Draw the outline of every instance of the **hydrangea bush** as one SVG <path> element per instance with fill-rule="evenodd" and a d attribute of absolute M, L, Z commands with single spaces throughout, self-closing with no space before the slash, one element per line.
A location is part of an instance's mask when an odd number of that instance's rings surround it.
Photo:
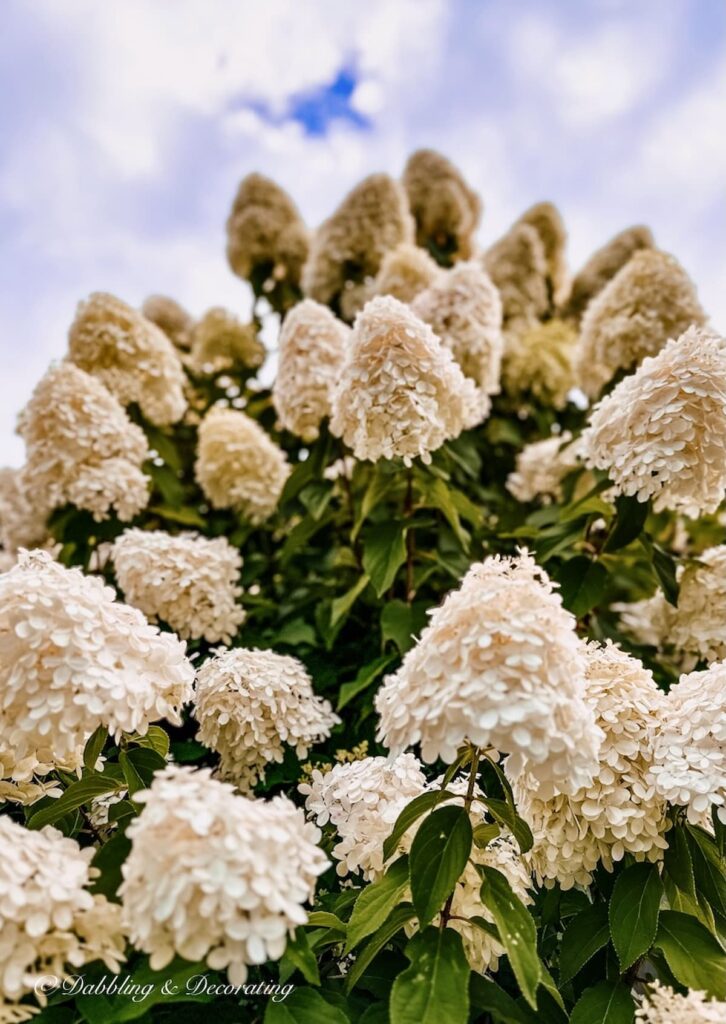
<path fill-rule="evenodd" d="M 281 188 L 258 174 L 241 182 L 227 224 L 227 260 L 255 298 L 251 318 L 216 306 L 195 319 L 176 299 L 151 294 L 139 310 L 101 291 L 80 302 L 65 356 L 49 369 L 18 420 L 27 462 L 0 479 L 0 1022 L 189 1024 L 213 1018 L 223 1024 L 687 1024 L 726 1021 L 726 355 L 686 271 L 641 225 L 624 229 L 572 273 L 562 216 L 550 202 L 533 205 L 486 251 L 476 241 L 484 204 L 448 159 L 428 149 L 412 155 L 400 180 L 381 173 L 363 180 L 315 232 Z M 92 987 L 113 972 L 150 993 L 139 1001 Z M 43 981 L 82 975 L 91 989 L 68 991 Z M 265 354 L 261 327 L 280 341 Z"/>

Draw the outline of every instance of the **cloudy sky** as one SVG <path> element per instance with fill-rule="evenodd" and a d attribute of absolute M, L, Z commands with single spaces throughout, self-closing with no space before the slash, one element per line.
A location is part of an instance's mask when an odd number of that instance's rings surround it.
<path fill-rule="evenodd" d="M 558 202 L 570 231 L 570 262 L 575 268 L 592 249 L 629 222 L 649 222 L 660 245 L 676 254 L 695 280 L 716 327 L 726 331 L 726 6 L 719 0 L 305 0 L 4 0 L 0 8 L 0 463 L 21 464 L 22 445 L 13 432 L 17 412 L 52 359 L 62 355 L 75 304 L 93 290 L 108 290 L 136 305 L 152 290 L 172 294 L 197 315 L 212 303 L 247 312 L 246 287 L 226 268 L 223 225 L 237 181 L 251 169 L 267 172 L 292 192 L 311 225 L 321 220 L 360 177 L 377 169 L 399 174 L 410 150 L 423 145 L 439 148 L 458 164 L 485 199 L 481 243 L 493 241 L 526 206 L 542 198 Z"/>

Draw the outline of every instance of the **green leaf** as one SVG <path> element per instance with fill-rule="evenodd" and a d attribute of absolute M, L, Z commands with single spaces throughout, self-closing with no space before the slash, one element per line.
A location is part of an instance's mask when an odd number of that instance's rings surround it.
<path fill-rule="evenodd" d="M 85 767 L 90 771 L 95 771 L 97 761 L 103 749 L 108 736 L 108 731 L 106 727 L 102 725 L 95 730 L 86 743 L 83 754 L 83 762 Z"/>
<path fill-rule="evenodd" d="M 643 535 L 640 540 L 650 559 L 655 574 L 667 600 L 671 605 L 676 606 L 678 602 L 679 586 L 677 579 L 677 561 L 661 547 L 655 543 L 647 535 Z"/>
<path fill-rule="evenodd" d="M 713 910 L 726 918 L 726 878 L 723 860 L 712 838 L 700 828 L 687 825 L 687 837 L 692 860 L 696 890 L 705 897 Z"/>
<path fill-rule="evenodd" d="M 374 467 L 370 481 L 361 501 L 356 519 L 351 534 L 351 541 L 355 540 L 364 522 L 379 503 L 391 490 L 391 476 L 380 472 L 378 468 Z"/>
<path fill-rule="evenodd" d="M 396 658 L 396 655 L 385 655 L 362 667 L 353 681 L 343 684 L 340 689 L 337 710 L 341 710 L 356 696 L 371 685 Z"/>
<path fill-rule="evenodd" d="M 335 627 L 342 619 L 348 615 L 358 597 L 365 589 L 369 582 L 369 576 L 363 575 L 359 579 L 346 593 L 332 602 L 331 615 L 330 624 L 331 628 Z"/>
<path fill-rule="evenodd" d="M 116 832 L 107 842 L 96 850 L 91 864 L 99 870 L 100 874 L 92 883 L 93 892 L 104 894 L 110 899 L 114 898 L 122 880 L 121 867 L 131 850 L 131 842 L 123 832 Z"/>
<path fill-rule="evenodd" d="M 627 987 L 619 982 L 604 981 L 585 991 L 575 1006 L 570 1017 L 570 1024 L 632 1024 L 635 1012 L 635 1004 Z"/>
<path fill-rule="evenodd" d="M 420 481 L 422 490 L 421 499 L 421 504 L 427 507 L 434 507 L 442 513 L 454 532 L 462 547 L 467 550 L 470 542 L 470 535 L 461 524 L 459 513 L 449 488 L 443 480 L 426 474 Z"/>
<path fill-rule="evenodd" d="M 347 929 L 347 925 L 334 914 L 324 911 L 314 911 L 309 914 L 307 923 L 311 927 L 319 927 L 328 928 L 339 931 L 345 934 Z"/>
<path fill-rule="evenodd" d="M 582 618 L 586 614 L 601 601 L 609 575 L 604 565 L 585 556 L 578 555 L 564 562 L 556 576 L 561 588 L 561 594 L 564 606 L 578 618 Z"/>
<path fill-rule="evenodd" d="M 560 983 L 564 984 L 573 978 L 592 957 L 609 942 L 610 936 L 607 905 L 603 903 L 589 907 L 572 918 L 563 935 L 560 952 Z"/>
<path fill-rule="evenodd" d="M 494 981 L 477 973 L 473 972 L 470 976 L 469 989 L 472 1008 L 489 1013 L 498 1024 L 536 1024 L 536 1019 L 527 1007 L 521 1006 Z"/>
<path fill-rule="evenodd" d="M 277 633 L 275 640 L 275 644 L 286 644 L 292 646 L 296 646 L 303 644 L 314 645 L 316 641 L 316 634 L 314 628 L 301 618 L 296 618 L 283 625 Z"/>
<path fill-rule="evenodd" d="M 502 833 L 498 824 L 493 823 L 491 824 L 485 824 L 477 825 L 473 831 L 473 840 L 478 849 L 484 849 L 495 839 Z"/>
<path fill-rule="evenodd" d="M 286 949 L 282 959 L 288 961 L 293 968 L 298 969 L 308 983 L 316 986 L 320 986 L 320 976 L 317 961 L 308 941 L 304 928 L 299 927 L 292 938 L 288 938 Z"/>
<path fill-rule="evenodd" d="M 401 523 L 394 520 L 371 528 L 366 531 L 363 542 L 363 568 L 368 575 L 379 598 L 389 590 L 395 579 L 397 571 L 406 559 L 405 529 Z"/>
<path fill-rule="evenodd" d="M 165 758 L 169 752 L 170 744 L 169 736 L 162 727 L 155 725 L 150 725 L 145 735 L 135 735 L 131 738 L 134 744 L 152 749 Z"/>
<path fill-rule="evenodd" d="M 330 1003 L 315 989 L 300 987 L 291 992 L 282 1002 L 274 1002 L 270 998 L 265 1011 L 264 1024 L 351 1024 L 342 1010 Z"/>
<path fill-rule="evenodd" d="M 719 1000 L 726 1000 L 726 952 L 714 936 L 695 917 L 676 911 L 663 911 L 660 915 L 659 925 L 654 944 L 662 950 L 669 968 L 679 982 L 687 987 L 702 990 Z"/>
<path fill-rule="evenodd" d="M 469 815 L 464 807 L 448 806 L 434 811 L 420 826 L 412 843 L 409 860 L 412 900 L 422 928 L 432 920 L 453 890 L 467 863 L 472 848 L 472 828 Z"/>
<path fill-rule="evenodd" d="M 390 1001 L 390 1024 L 467 1024 L 469 1010 L 468 983 L 470 968 L 463 949 L 462 939 L 458 932 L 448 928 L 441 929 L 430 927 L 412 937 L 405 951 L 411 965 L 397 977 L 392 987 Z"/>
<path fill-rule="evenodd" d="M 327 481 L 315 481 L 306 485 L 300 492 L 299 497 L 301 502 L 313 518 L 313 519 L 318 520 L 325 510 L 330 502 L 333 492 L 333 486 L 331 482 Z"/>
<path fill-rule="evenodd" d="M 205 529 L 206 525 L 205 521 L 198 511 L 188 506 L 164 504 L 160 504 L 149 507 L 148 512 L 154 514 L 167 521 L 183 525 Z"/>
<path fill-rule="evenodd" d="M 346 951 L 348 952 L 366 937 L 374 932 L 384 923 L 401 900 L 408 887 L 409 881 L 409 870 L 408 857 L 404 856 L 395 861 L 380 880 L 366 886 L 357 899 L 347 926 L 347 940 Z"/>
<path fill-rule="evenodd" d="M 657 866 L 653 864 L 637 863 L 625 869 L 615 882 L 609 906 L 610 931 L 622 973 L 651 947 L 656 934 L 663 889 Z"/>
<path fill-rule="evenodd" d="M 124 784 L 112 777 L 96 773 L 87 775 L 73 784 L 56 800 L 34 813 L 30 818 L 27 824 L 28 828 L 39 829 L 46 825 L 55 823 L 72 811 L 91 802 L 95 798 L 124 788 Z"/>
<path fill-rule="evenodd" d="M 603 549 L 606 552 L 610 553 L 625 547 L 637 538 L 644 528 L 650 509 L 650 501 L 640 502 L 636 496 L 619 495 L 615 501 L 616 515 Z"/>
<path fill-rule="evenodd" d="M 388 859 L 397 847 L 401 838 L 414 822 L 425 813 L 442 802 L 453 798 L 457 795 L 443 790 L 429 790 L 416 797 L 402 809 L 395 823 L 393 830 L 384 842 L 383 849 L 384 860 Z"/>
<path fill-rule="evenodd" d="M 153 749 L 145 748 L 133 748 L 126 751 L 120 751 L 119 760 L 130 796 L 132 796 L 137 792 L 148 788 L 155 772 L 166 768 L 166 759 Z"/>
<path fill-rule="evenodd" d="M 541 979 L 541 966 L 537 951 L 537 938 L 535 922 L 527 909 L 512 889 L 505 876 L 496 869 L 480 865 L 479 870 L 483 878 L 481 894 L 484 903 L 492 913 L 511 966 L 523 995 L 533 1009 L 537 1007 L 536 991 Z"/>
<path fill-rule="evenodd" d="M 695 897 L 696 892 L 693 865 L 687 837 L 685 830 L 682 826 L 676 825 L 667 833 L 668 847 L 664 853 L 664 866 L 666 872 L 678 888 L 690 896 Z"/>
<path fill-rule="evenodd" d="M 386 604 L 381 613 L 381 621 L 382 639 L 384 643 L 392 639 L 402 655 L 414 645 L 414 636 L 422 629 L 426 622 L 425 607 L 418 602 L 410 605 L 400 600 L 393 600 Z"/>
<path fill-rule="evenodd" d="M 529 825 L 517 813 L 512 802 L 481 796 L 479 800 L 485 804 L 496 821 L 510 831 L 519 845 L 522 854 L 526 853 L 533 847 L 533 836 Z"/>
<path fill-rule="evenodd" d="M 414 909 L 409 903 L 397 907 L 390 916 L 358 954 L 346 978 L 345 987 L 347 992 L 351 991 L 360 979 L 369 965 L 379 953 L 402 927 L 414 919 L 415 915 Z"/>

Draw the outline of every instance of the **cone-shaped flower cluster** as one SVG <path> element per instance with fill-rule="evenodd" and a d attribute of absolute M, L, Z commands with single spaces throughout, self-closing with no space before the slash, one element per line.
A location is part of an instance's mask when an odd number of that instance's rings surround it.
<path fill-rule="evenodd" d="M 671 988 L 654 980 L 649 988 L 643 1005 L 637 1009 L 635 1019 L 638 1024 L 726 1024 L 726 1002 L 707 999 L 706 993 L 692 990 L 683 995 L 677 993 Z"/>
<path fill-rule="evenodd" d="M 285 280 L 293 284 L 299 284 L 302 268 L 308 253 L 309 238 L 307 229 L 294 202 L 281 187 L 261 174 L 253 173 L 241 180 L 227 223 L 227 257 L 232 271 L 243 279 L 250 279 L 257 273 L 264 273 L 274 280 Z"/>
<path fill-rule="evenodd" d="M 99 292 L 91 295 L 88 300 L 79 304 L 75 319 L 69 331 L 69 357 L 72 362 L 101 381 L 122 405 L 137 404 L 146 418 L 154 424 L 165 425 L 177 422 L 184 414 L 187 404 L 184 393 L 185 377 L 178 353 L 169 339 L 156 325 L 119 299 L 109 294 Z"/>
<path fill-rule="evenodd" d="M 402 302 L 410 302 L 422 291 L 435 282 L 441 270 L 425 249 L 410 243 L 403 243 L 389 251 L 384 257 L 373 285 L 373 291 L 378 295 L 390 295 Z"/>
<path fill-rule="evenodd" d="M 717 807 L 719 818 L 726 824 L 726 664 L 720 662 L 712 665 L 706 670 L 683 675 L 667 694 L 661 728 L 656 737 L 653 771 L 658 792 L 671 803 L 686 806 L 689 822 L 700 823 L 713 804 Z"/>
<path fill-rule="evenodd" d="M 693 654 L 708 662 L 726 659 L 726 545 L 718 545 L 699 554 L 697 562 L 686 567 L 681 575 L 677 608 L 673 609 L 670 640 L 676 649 Z"/>
<path fill-rule="evenodd" d="M 141 309 L 143 316 L 159 327 L 179 351 L 186 351 L 190 348 L 192 331 L 194 324 L 193 317 L 175 300 L 167 296 L 154 294 L 149 296 L 145 299 Z"/>
<path fill-rule="evenodd" d="M 197 479 L 207 498 L 215 508 L 233 508 L 245 515 L 251 523 L 258 524 L 271 516 L 275 510 L 290 470 L 285 454 L 256 422 L 241 412 L 223 407 L 213 407 L 200 424 L 198 439 L 198 452 L 195 470 Z"/>
<path fill-rule="evenodd" d="M 261 366 L 265 358 L 265 349 L 257 334 L 254 323 L 244 324 L 230 312 L 222 307 L 212 307 L 204 314 L 193 328 L 190 361 L 192 366 L 198 373 L 213 374 L 228 370 L 255 368 Z"/>
<path fill-rule="evenodd" d="M 148 481 L 141 468 L 148 455 L 147 443 L 143 431 L 130 421 L 123 408 L 101 382 L 69 362 L 50 369 L 36 387 L 29 403 L 20 415 L 18 429 L 26 444 L 26 464 L 22 473 L 21 487 L 34 508 L 50 511 L 69 503 L 92 512 L 96 520 L 106 519 L 113 508 L 121 520 L 130 520 L 149 502 Z"/>
<path fill-rule="evenodd" d="M 589 304 L 582 321 L 577 366 L 581 387 L 591 397 L 595 397 L 619 370 L 631 370 L 637 367 L 646 356 L 656 356 L 669 339 L 677 338 L 692 325 L 702 325 L 706 318 L 698 299 L 694 284 L 674 257 L 657 249 L 642 249 L 635 254 Z"/>
<path fill-rule="evenodd" d="M 408 159 L 402 179 L 406 190 L 411 211 L 416 223 L 416 239 L 419 245 L 437 254 L 441 260 L 448 263 L 461 259 L 467 259 L 473 254 L 474 238 L 482 213 L 482 205 L 479 196 L 466 183 L 461 173 L 446 157 L 431 149 L 424 149 L 414 152 Z"/>
<path fill-rule="evenodd" d="M 342 438 L 358 459 L 403 458 L 407 465 L 416 456 L 429 463 L 430 453 L 480 419 L 480 398 L 473 382 L 464 376 L 449 350 L 442 345 L 429 326 L 415 316 L 410 309 L 391 297 L 378 297 L 370 301 L 356 321 L 339 385 L 334 395 L 331 431 Z"/>
<path fill-rule="evenodd" d="M 723 498 L 726 485 L 726 341 L 713 333 L 694 326 L 677 339 L 669 342 L 656 357 L 646 358 L 636 372 L 620 382 L 593 410 L 589 425 L 582 435 L 583 458 L 589 466 L 607 470 L 617 493 L 636 495 L 641 502 L 653 497 L 655 510 L 670 509 L 694 518 L 703 513 L 716 511 Z"/>
<path fill-rule="evenodd" d="M 219 653 L 205 662 L 198 674 L 196 684 L 195 714 L 200 726 L 197 738 L 207 747 L 220 755 L 220 774 L 243 791 L 250 791 L 259 779 L 265 777 L 265 766 L 271 762 L 282 763 L 286 745 L 291 746 L 299 757 L 305 757 L 313 744 L 329 737 L 331 728 L 341 720 L 333 713 L 329 702 L 315 695 L 311 677 L 298 659 L 270 651 L 234 649 Z"/>
<path fill-rule="evenodd" d="M 25 1020 L 24 1009 L 33 1013 L 32 1006 L 13 1007 L 13 1003 L 36 990 L 35 985 L 50 974 L 59 982 L 94 960 L 102 960 L 108 970 L 117 974 L 125 957 L 125 943 L 120 924 L 120 907 L 102 895 L 92 895 L 87 889 L 98 871 L 89 867 L 94 848 L 81 849 L 77 842 L 51 827 L 33 832 L 5 816 L 0 821 L 0 1020 Z"/>
<path fill-rule="evenodd" d="M 547 258 L 540 235 L 532 225 L 518 222 L 500 239 L 487 250 L 483 257 L 483 266 L 500 293 L 503 309 L 504 327 L 510 330 L 519 330 L 531 325 L 546 314 L 550 306 Z"/>
<path fill-rule="evenodd" d="M 0 467 L 0 546 L 10 553 L 20 548 L 29 548 L 42 545 L 48 537 L 45 511 L 34 508 L 28 499 L 20 470 Z"/>
<path fill-rule="evenodd" d="M 175 535 L 159 530 L 128 529 L 114 541 L 110 551 L 119 585 L 127 602 L 140 610 L 152 621 L 162 620 L 184 638 L 230 643 L 245 617 L 244 609 L 236 602 L 242 591 L 239 582 L 242 559 L 237 549 L 232 547 L 225 537 L 210 539 L 192 532 Z"/>
<path fill-rule="evenodd" d="M 568 272 L 565 254 L 567 235 L 562 217 L 556 206 L 550 202 L 544 201 L 536 204 L 525 211 L 518 219 L 517 224 L 528 224 L 536 230 L 542 243 L 547 267 L 547 280 L 549 297 L 552 304 L 557 304 L 564 298 L 569 286 Z"/>
<path fill-rule="evenodd" d="M 249 966 L 282 957 L 288 936 L 308 919 L 303 904 L 314 895 L 316 879 L 328 866 L 328 860 L 316 844 L 321 834 L 287 798 L 279 796 L 268 802 L 237 795 L 231 785 L 212 778 L 210 770 L 171 766 L 155 777 L 150 789 L 134 796 L 146 806 L 126 829 L 133 846 L 122 868 L 123 880 L 120 890 L 124 922 L 133 944 L 150 955 L 151 969 L 162 970 L 177 954 L 191 961 L 205 960 L 211 970 L 226 970 L 232 985 L 244 984 Z"/>
<path fill-rule="evenodd" d="M 574 278 L 569 295 L 562 309 L 562 314 L 577 321 L 581 318 L 590 301 L 600 292 L 638 250 L 654 248 L 654 241 L 652 233 L 648 227 L 638 225 L 624 229 L 592 254 Z"/>
<path fill-rule="evenodd" d="M 320 302 L 337 306 L 346 319 L 351 319 L 365 301 L 366 289 L 360 287 L 377 274 L 386 253 L 402 243 L 413 241 L 413 224 L 402 187 L 386 174 L 374 174 L 361 181 L 344 199 L 334 214 L 319 227 L 313 239 L 309 257 L 303 272 L 303 287 L 306 294 Z M 346 300 L 346 288 L 354 293 Z"/>
<path fill-rule="evenodd" d="M 149 724 L 163 717 L 180 725 L 180 709 L 192 696 L 193 670 L 185 655 L 185 645 L 174 636 L 150 625 L 139 611 L 116 601 L 114 591 L 100 580 L 54 562 L 45 551 L 26 553 L 12 570 L 0 577 L 0 690 L 4 694 L 0 716 L 0 775 L 21 782 L 31 780 L 34 774 L 43 775 L 57 765 L 73 771 L 80 763 L 84 743 L 99 725 L 105 725 L 117 739 L 122 733 L 145 733 Z"/>
<path fill-rule="evenodd" d="M 322 420 L 330 415 L 332 393 L 337 383 L 346 348 L 349 342 L 350 329 L 333 315 L 329 309 L 308 298 L 295 306 L 286 317 L 280 334 L 278 370 L 272 391 L 273 401 L 281 426 L 304 440 L 311 441 L 317 438 Z"/>
<path fill-rule="evenodd" d="M 598 724 L 605 736 L 600 752 L 598 771 L 590 784 L 574 792 L 542 798 L 535 781 L 525 773 L 513 780 L 516 807 L 532 828 L 535 844 L 528 858 L 539 879 L 550 885 L 555 879 L 563 888 L 589 884 L 598 862 L 609 870 L 629 852 L 638 860 L 659 860 L 668 843 L 664 837 L 667 825 L 665 800 L 657 794 L 651 769 L 654 739 L 664 698 L 650 673 L 636 660 L 612 645 L 587 644 L 587 699 L 594 707 Z"/>
<path fill-rule="evenodd" d="M 566 405 L 569 394 L 576 384 L 575 360 L 578 342 L 577 332 L 570 324 L 557 318 L 553 318 L 543 323 L 535 323 L 518 331 L 509 332 L 502 370 L 502 382 L 504 390 L 513 397 L 530 395 L 544 405 L 560 409 Z"/>
<path fill-rule="evenodd" d="M 521 502 L 530 502 L 536 499 L 559 500 L 562 496 L 562 480 L 578 466 L 577 445 L 571 443 L 571 435 L 567 431 L 561 434 L 548 437 L 525 446 L 517 455 L 515 469 L 507 478 L 506 486 L 510 493 Z"/>
<path fill-rule="evenodd" d="M 375 700 L 380 719 L 378 738 L 395 753 L 420 742 L 423 759 L 430 762 L 439 757 L 450 764 L 465 741 L 510 755 L 507 765 L 514 776 L 525 768 L 541 780 L 542 791 L 549 793 L 551 786 L 577 788 L 589 782 L 596 767 L 601 733 L 595 724 L 593 712 L 584 700 L 585 660 L 582 644 L 575 632 L 575 618 L 564 608 L 547 575 L 526 552 L 515 558 L 492 557 L 471 567 L 458 590 L 452 592 L 433 613 L 416 646 L 406 654 L 400 670 L 387 677 Z"/>

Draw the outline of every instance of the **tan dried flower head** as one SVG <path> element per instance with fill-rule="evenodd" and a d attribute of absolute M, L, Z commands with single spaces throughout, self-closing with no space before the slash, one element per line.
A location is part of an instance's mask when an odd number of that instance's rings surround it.
<path fill-rule="evenodd" d="M 219 774 L 243 791 L 250 791 L 259 779 L 265 779 L 265 765 L 271 762 L 282 763 L 286 745 L 291 746 L 300 758 L 306 757 L 311 746 L 329 736 L 332 727 L 341 720 L 333 713 L 329 702 L 315 695 L 311 677 L 299 659 L 264 650 L 236 649 L 218 653 L 200 668 L 196 682 L 195 716 L 199 723 L 198 740 L 220 755 Z"/>
<path fill-rule="evenodd" d="M 205 495 L 215 508 L 233 508 L 240 512 L 253 524 L 259 524 L 274 514 L 290 470 L 285 454 L 256 422 L 240 411 L 217 406 L 208 411 L 199 428 L 197 458 L 195 468 L 196 477 Z"/>
<path fill-rule="evenodd" d="M 569 286 L 569 276 L 566 258 L 566 250 L 567 234 L 561 213 L 552 202 L 542 201 L 528 208 L 518 219 L 517 223 L 528 224 L 536 230 L 540 237 L 543 246 L 547 267 L 547 278 L 550 303 L 557 304 L 564 298 Z"/>
<path fill-rule="evenodd" d="M 358 316 L 332 404 L 331 432 L 345 441 L 357 458 L 374 461 L 401 457 L 408 466 L 416 456 L 430 463 L 430 453 L 481 419 L 481 396 L 473 382 L 464 376 L 449 350 L 443 346 L 430 327 L 413 314 L 409 308 L 391 297 L 375 297 Z"/>
<path fill-rule="evenodd" d="M 410 208 L 416 223 L 416 240 L 418 245 L 439 254 L 447 263 L 470 258 L 474 250 L 474 238 L 482 213 L 482 205 L 479 195 L 468 186 L 459 170 L 445 157 L 432 149 L 422 149 L 413 153 L 407 161 L 402 180 L 407 193 Z"/>
<path fill-rule="evenodd" d="M 577 443 L 571 444 L 572 438 L 569 430 L 526 445 L 517 455 L 515 470 L 508 475 L 505 488 L 520 502 L 530 502 L 540 498 L 546 502 L 562 499 L 562 480 L 578 466 Z"/>
<path fill-rule="evenodd" d="M 436 282 L 415 298 L 411 306 L 413 312 L 432 327 L 433 331 L 451 351 L 465 375 L 473 380 L 482 391 L 484 414 L 488 413 L 489 402 L 485 397 L 499 392 L 500 370 L 504 341 L 502 333 L 502 306 L 499 294 L 488 276 L 476 261 L 459 262 L 454 268 L 441 274 Z"/>
<path fill-rule="evenodd" d="M 726 342 L 716 334 L 701 328 L 691 327 L 679 339 L 670 341 L 655 357 L 647 357 L 635 373 L 625 378 L 593 409 L 588 426 L 582 434 L 583 459 L 589 466 L 607 470 L 617 493 L 636 496 L 641 502 L 653 497 L 655 510 L 671 509 L 692 518 L 715 511 L 721 503 L 726 485 Z"/>
<path fill-rule="evenodd" d="M 707 998 L 706 993 L 692 990 L 683 995 L 677 993 L 671 988 L 653 980 L 649 987 L 643 1004 L 636 1011 L 635 1020 L 641 1024 L 726 1024 L 726 1002 L 720 1002 Z"/>
<path fill-rule="evenodd" d="M 578 335 L 574 327 L 559 318 L 553 318 L 543 323 L 536 323 L 508 332 L 502 368 L 502 382 L 504 390 L 512 397 L 529 395 L 543 405 L 561 409 L 567 404 L 568 396 L 577 383 L 575 361 L 578 345 Z"/>
<path fill-rule="evenodd" d="M 421 292 L 437 279 L 441 270 L 426 250 L 412 243 L 403 243 L 385 254 L 379 271 L 374 281 L 372 291 L 378 295 L 390 295 L 402 302 L 409 303 Z"/>
<path fill-rule="evenodd" d="M 21 474 L 20 486 L 35 509 L 48 511 L 69 503 L 92 512 L 96 520 L 107 519 L 113 509 L 121 520 L 131 520 L 149 501 L 148 480 L 140 468 L 149 455 L 146 438 L 141 428 L 133 424 L 122 407 L 101 382 L 71 363 L 63 363 L 50 369 L 37 385 L 29 402 L 19 417 L 18 430 L 26 444 L 26 464 Z"/>
<path fill-rule="evenodd" d="M 205 960 L 210 970 L 226 970 L 231 984 L 240 985 L 246 981 L 249 966 L 281 958 L 289 935 L 308 920 L 303 904 L 314 896 L 316 878 L 328 868 L 328 860 L 316 844 L 321 833 L 286 797 L 278 796 L 268 802 L 237 795 L 231 785 L 212 778 L 210 770 L 171 766 L 155 776 L 150 789 L 134 796 L 146 804 L 127 829 L 132 848 L 122 868 L 123 880 L 120 890 L 124 922 L 134 945 L 149 954 L 152 970 L 163 970 L 176 954 L 190 961 Z"/>
<path fill-rule="evenodd" d="M 4 466 L 0 471 L 0 546 L 10 553 L 14 553 L 20 548 L 29 548 L 42 545 L 48 538 L 48 530 L 46 524 L 46 510 L 36 508 L 30 501 L 23 480 L 22 471 Z"/>
<path fill-rule="evenodd" d="M 658 792 L 671 803 L 687 807 L 688 820 L 695 824 L 701 823 L 703 815 L 716 805 L 721 822 L 726 823 L 726 663 L 713 663 L 707 670 L 682 675 L 679 682 L 667 693 L 660 732 L 656 735 L 653 771 Z"/>
<path fill-rule="evenodd" d="M 191 699 L 194 672 L 185 655 L 185 645 L 173 634 L 160 632 L 146 621 L 141 612 L 115 600 L 115 592 L 96 577 L 84 576 L 79 569 L 67 569 L 52 560 L 48 552 L 23 553 L 17 565 L 0 577 L 0 689 L 4 694 L 0 717 L 0 776 L 22 783 L 59 766 L 72 771 L 80 765 L 84 743 L 99 725 L 105 725 L 117 740 L 123 733 L 145 733 L 150 723 L 165 718 L 179 726 L 181 706 Z"/>
<path fill-rule="evenodd" d="M 367 299 L 367 279 L 376 277 L 386 253 L 404 242 L 413 242 L 413 223 L 403 188 L 386 174 L 373 174 L 363 180 L 348 194 L 330 218 L 321 224 L 313 238 L 308 259 L 303 271 L 303 289 L 308 296 L 322 303 L 339 307 L 349 320 Z M 358 297 L 356 302 L 348 301 L 344 312 L 341 299 L 347 287 L 354 288 Z"/>
<path fill-rule="evenodd" d="M 194 323 L 192 316 L 174 299 L 160 294 L 155 294 L 147 297 L 142 304 L 141 311 L 144 317 L 159 327 L 174 345 L 182 351 L 187 351 L 191 345 L 191 336 Z"/>
<path fill-rule="evenodd" d="M 128 529 L 115 540 L 110 551 L 117 579 L 126 601 L 143 612 L 151 621 L 162 620 L 184 638 L 230 643 L 245 618 L 245 611 L 236 601 L 243 591 L 239 584 L 242 558 L 224 536 L 210 539 L 191 531 L 173 536 L 162 530 L 149 531 L 135 528 Z"/>
<path fill-rule="evenodd" d="M 694 284 L 674 257 L 657 249 L 638 250 L 590 303 L 582 319 L 580 344 L 578 350 L 577 367 L 581 386 L 588 396 L 595 397 L 619 370 L 631 370 L 637 367 L 646 356 L 655 356 L 670 339 L 677 338 L 692 325 L 704 325 L 706 316 L 699 302 Z"/>
<path fill-rule="evenodd" d="M 244 324 L 229 311 L 221 307 L 212 307 L 205 313 L 193 328 L 190 360 L 192 368 L 197 372 L 210 375 L 235 369 L 247 369 L 261 366 L 265 358 L 265 348 L 259 337 L 254 323 Z"/>
<path fill-rule="evenodd" d="M 306 441 L 311 441 L 317 438 L 322 420 L 330 415 L 332 393 L 337 383 L 345 353 L 350 337 L 350 329 L 326 307 L 309 298 L 294 307 L 286 316 L 280 333 L 277 375 L 272 390 L 273 403 L 282 427 Z"/>
<path fill-rule="evenodd" d="M 528 859 L 539 880 L 549 885 L 557 880 L 563 888 L 591 884 L 593 871 L 600 862 L 608 871 L 629 852 L 638 860 L 659 861 L 668 845 L 664 835 L 668 826 L 665 800 L 655 791 L 655 779 L 651 771 L 654 737 L 658 729 L 664 697 L 650 673 L 635 659 L 608 642 L 604 647 L 596 643 L 587 644 L 586 698 L 595 710 L 597 723 L 604 734 L 597 773 L 590 784 L 570 793 L 541 797 L 535 780 L 524 773 L 513 780 L 514 799 L 519 811 L 532 828 L 535 841 Z"/>
<path fill-rule="evenodd" d="M 100 895 L 93 895 L 87 890 L 98 870 L 89 866 L 94 850 L 91 846 L 82 850 L 75 840 L 48 826 L 41 830 L 31 830 L 3 816 L 0 820 L 0 987 L 0 1017 L 11 1020 L 12 1003 L 33 992 L 44 1002 L 43 989 L 35 990 L 36 983 L 51 974 L 59 982 L 94 960 L 102 960 L 108 970 L 117 974 L 125 958 L 125 943 L 120 924 L 120 907 Z"/>
<path fill-rule="evenodd" d="M 562 309 L 562 315 L 579 321 L 589 303 L 628 262 L 635 253 L 643 249 L 653 249 L 655 244 L 651 230 L 647 226 L 637 225 L 625 229 L 610 239 L 607 243 L 592 254 L 574 278 L 570 292 Z"/>
<path fill-rule="evenodd" d="M 506 328 L 529 326 L 548 313 L 550 302 L 548 287 L 548 266 L 543 242 L 537 230 L 530 224 L 516 223 L 506 234 L 489 248 L 482 257 L 485 270 L 500 293 L 503 309 L 504 324 Z"/>
<path fill-rule="evenodd" d="M 178 353 L 168 338 L 155 324 L 112 294 L 97 292 L 78 305 L 75 319 L 69 330 L 69 358 L 76 365 L 101 381 L 123 406 L 136 403 L 149 421 L 162 426 L 177 422 L 184 414 L 187 404 L 184 394 L 185 376 Z"/>
<path fill-rule="evenodd" d="M 278 184 L 258 173 L 252 173 L 241 180 L 227 223 L 227 258 L 232 271 L 243 279 L 249 279 L 257 272 L 261 271 L 276 280 L 286 280 L 293 284 L 298 284 L 309 246 L 309 233 L 294 202 Z"/>
<path fill-rule="evenodd" d="M 593 713 L 584 700 L 585 660 L 574 617 L 564 609 L 551 581 L 526 551 L 514 558 L 492 557 L 471 567 L 458 590 L 449 593 L 442 605 L 435 609 L 416 646 L 407 653 L 399 670 L 386 678 L 374 701 L 380 717 L 378 738 L 395 753 L 420 742 L 423 759 L 429 763 L 440 756 L 447 764 L 454 761 L 458 748 L 466 741 L 510 755 L 507 766 L 514 776 L 525 768 L 536 775 L 546 792 L 551 785 L 576 788 L 589 782 L 596 765 L 601 734 L 595 725 Z"/>

